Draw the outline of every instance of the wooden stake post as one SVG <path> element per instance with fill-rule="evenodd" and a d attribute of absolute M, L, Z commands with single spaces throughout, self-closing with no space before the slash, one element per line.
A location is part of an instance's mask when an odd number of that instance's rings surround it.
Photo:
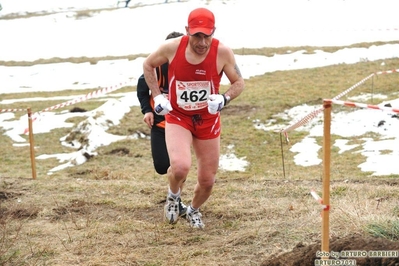
<path fill-rule="evenodd" d="M 27 109 L 28 113 L 29 132 L 30 151 L 31 162 L 32 174 L 32 178 L 35 179 L 36 179 L 36 170 L 35 159 L 34 144 L 33 131 L 32 120 L 32 116 L 31 109 L 29 108 Z"/>
<path fill-rule="evenodd" d="M 330 200 L 330 170 L 331 138 L 331 102 L 328 103 L 324 102 L 324 123 L 323 146 L 324 156 L 323 160 L 324 164 L 323 183 L 323 193 L 322 197 L 323 201 L 322 222 L 322 239 L 321 248 L 322 252 L 326 254 L 330 252 L 329 247 L 329 222 Z"/>

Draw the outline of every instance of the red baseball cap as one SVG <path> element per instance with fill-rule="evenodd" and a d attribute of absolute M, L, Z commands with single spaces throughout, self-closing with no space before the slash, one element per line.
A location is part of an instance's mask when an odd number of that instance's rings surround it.
<path fill-rule="evenodd" d="M 213 13 L 209 10 L 205 8 L 197 8 L 190 13 L 188 19 L 188 34 L 193 35 L 200 32 L 206 35 L 210 35 L 213 34 L 215 27 L 215 18 Z"/>

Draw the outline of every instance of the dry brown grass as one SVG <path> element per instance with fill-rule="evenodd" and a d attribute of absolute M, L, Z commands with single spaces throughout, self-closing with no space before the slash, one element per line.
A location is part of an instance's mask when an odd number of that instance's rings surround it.
<path fill-rule="evenodd" d="M 245 157 L 251 164 L 245 172 L 219 172 L 212 196 L 202 209 L 206 230 L 193 230 L 182 220 L 175 225 L 165 224 L 162 219 L 166 190 L 166 178 L 155 174 L 152 165 L 148 139 L 126 140 L 98 149 L 99 155 L 91 159 L 85 164 L 47 175 L 48 170 L 60 164 L 54 159 L 36 161 L 38 178 L 32 181 L 28 147 L 14 147 L 8 137 L 0 134 L 0 265 L 259 265 L 273 254 L 289 251 L 301 242 L 305 245 L 315 243 L 321 239 L 320 205 L 308 193 L 313 189 L 320 193 L 322 185 L 322 166 L 300 167 L 293 163 L 293 154 L 288 151 L 291 144 L 304 138 L 304 132 L 290 132 L 291 143 L 283 145 L 286 172 L 283 176 L 280 134 L 253 129 L 253 119 L 265 121 L 274 115 L 296 105 L 306 103 L 321 104 L 321 98 L 335 96 L 371 73 L 381 70 L 381 61 L 365 62 L 352 65 L 339 65 L 313 69 L 273 72 L 247 80 L 244 94 L 223 111 L 222 152 L 226 151 L 228 145 L 233 144 L 237 157 Z M 383 225 L 391 221 L 396 221 L 399 214 L 397 176 L 375 178 L 358 170 L 357 165 L 365 159 L 360 156 L 348 153 L 339 155 L 333 149 L 331 173 L 331 236 L 345 236 L 353 233 L 368 234 L 370 224 Z M 59 144 L 59 139 L 69 133 L 72 129 L 61 129 L 35 136 L 36 154 L 70 152 Z M 133 107 L 120 124 L 110 130 L 114 134 L 126 135 L 135 131 L 148 132 L 138 107 Z M 390 95 L 397 91 L 398 75 L 379 76 L 374 82 L 375 91 Z M 182 197 L 186 204 L 190 202 L 195 181 L 195 169 L 193 165 Z M 397 69 L 398 59 L 385 60 L 385 70 Z M 79 103 L 79 107 L 91 110 L 97 106 L 98 102 Z M 355 94 L 370 91 L 371 82 L 358 89 Z M 31 103 L 34 110 L 42 110 L 44 102 Z M 8 98 L 25 97 L 22 95 L 7 95 Z"/>
<path fill-rule="evenodd" d="M 2 217 L 1 222 L 3 234 L 1 256 L 4 265 L 28 264 L 33 265 L 244 265 L 258 265 L 270 255 L 288 251 L 300 242 L 310 244 L 320 240 L 320 206 L 309 196 L 309 189 L 321 187 L 321 182 L 316 180 L 294 181 L 271 179 L 264 177 L 218 179 L 212 198 L 203 207 L 204 220 L 207 226 L 204 231 L 189 229 L 185 221 L 180 221 L 174 226 L 165 224 L 162 219 L 162 209 L 165 196 L 165 185 L 162 178 L 143 177 L 126 179 L 122 174 L 121 179 L 98 179 L 107 170 L 101 169 L 96 178 L 91 179 L 82 174 L 61 178 L 33 181 L 26 178 L 4 178 L 2 191 L 8 191 L 7 200 L 2 201 Z M 340 181 L 332 182 L 331 236 L 342 236 L 363 231 L 366 225 L 394 219 L 398 215 L 397 190 L 392 182 L 373 180 L 373 182 Z M 190 177 L 183 198 L 188 199 L 194 183 Z M 386 199 L 379 203 L 378 198 Z"/>

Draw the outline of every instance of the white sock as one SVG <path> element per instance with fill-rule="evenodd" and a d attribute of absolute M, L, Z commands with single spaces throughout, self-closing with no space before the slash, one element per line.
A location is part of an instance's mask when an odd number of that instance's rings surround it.
<path fill-rule="evenodd" d="M 180 197 L 180 187 L 178 193 L 176 193 L 176 194 L 171 191 L 170 186 L 168 189 L 168 195 L 174 197 L 172 198 L 176 198 Z"/>

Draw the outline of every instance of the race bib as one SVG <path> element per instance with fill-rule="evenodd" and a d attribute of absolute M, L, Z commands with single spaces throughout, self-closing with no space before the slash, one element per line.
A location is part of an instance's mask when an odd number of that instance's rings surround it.
<path fill-rule="evenodd" d="M 190 111 L 202 109 L 207 107 L 207 101 L 211 91 L 211 85 L 210 81 L 176 81 L 176 89 L 177 103 L 180 108 Z"/>

